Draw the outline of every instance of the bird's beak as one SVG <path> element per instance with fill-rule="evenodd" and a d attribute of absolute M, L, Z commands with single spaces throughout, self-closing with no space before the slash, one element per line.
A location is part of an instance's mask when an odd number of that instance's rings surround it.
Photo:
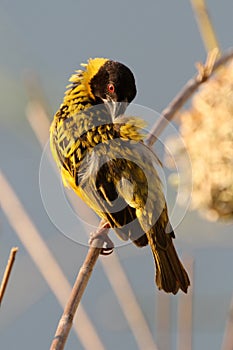
<path fill-rule="evenodd" d="M 114 119 L 120 115 L 124 113 L 128 105 L 128 103 L 126 102 L 117 102 L 110 100 L 104 100 L 105 105 L 109 112 L 112 118 L 113 119 Z"/>

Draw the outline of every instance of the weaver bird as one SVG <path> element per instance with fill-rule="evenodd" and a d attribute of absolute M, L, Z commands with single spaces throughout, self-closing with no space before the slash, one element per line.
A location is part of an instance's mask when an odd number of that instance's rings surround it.
<path fill-rule="evenodd" d="M 154 257 L 156 268 L 156 283 L 158 287 L 166 292 L 176 294 L 179 289 L 186 293 L 190 282 L 187 274 L 178 257 L 172 241 L 175 236 L 168 218 L 167 208 L 160 180 L 156 170 L 156 157 L 143 141 L 143 128 L 145 124 L 141 119 L 124 115 L 127 106 L 134 98 L 136 94 L 135 78 L 129 68 L 118 62 L 103 58 L 95 58 L 82 65 L 83 69 L 71 76 L 69 85 L 59 110 L 55 115 L 50 129 L 52 153 L 57 164 L 60 169 L 64 185 L 71 187 L 94 211 L 112 227 L 121 238 L 125 240 L 130 239 L 139 247 L 149 244 Z"/>

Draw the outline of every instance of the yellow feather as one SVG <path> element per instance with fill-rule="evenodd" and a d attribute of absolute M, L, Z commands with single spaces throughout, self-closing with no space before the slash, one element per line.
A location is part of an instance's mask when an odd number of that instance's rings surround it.
<path fill-rule="evenodd" d="M 96 99 L 95 98 L 91 91 L 90 82 L 92 78 L 96 75 L 99 70 L 108 60 L 107 58 L 93 58 L 95 59 L 90 59 L 88 60 L 88 64 L 85 65 L 86 71 L 83 72 L 83 81 L 85 85 L 87 91 L 89 95 L 92 99 Z"/>

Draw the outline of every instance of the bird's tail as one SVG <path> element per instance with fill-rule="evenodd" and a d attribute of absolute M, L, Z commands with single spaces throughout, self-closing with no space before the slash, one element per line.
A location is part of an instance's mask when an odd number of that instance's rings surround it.
<path fill-rule="evenodd" d="M 181 262 L 178 256 L 172 241 L 172 236 L 169 234 L 164 234 L 167 242 L 166 246 L 159 245 L 156 239 L 155 228 L 152 228 L 147 235 L 148 239 L 154 258 L 156 266 L 156 276 L 155 280 L 157 285 L 159 289 L 163 289 L 165 292 L 170 293 L 176 294 L 180 288 L 185 294 L 190 284 L 188 275 Z"/>

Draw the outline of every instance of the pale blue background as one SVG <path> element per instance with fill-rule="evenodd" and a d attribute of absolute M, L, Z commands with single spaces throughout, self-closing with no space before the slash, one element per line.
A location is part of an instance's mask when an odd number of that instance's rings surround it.
<path fill-rule="evenodd" d="M 67 81 L 71 73 L 90 57 L 102 56 L 123 62 L 131 67 L 136 76 L 138 92 L 136 103 L 161 111 L 189 78 L 195 73 L 194 62 L 204 60 L 206 55 L 197 27 L 189 1 L 171 1 L 165 0 L 149 1 L 53 1 L 12 1 L 0 0 L 0 95 L 1 113 L 0 146 L 1 168 L 17 192 L 31 217 L 59 262 L 72 284 L 87 249 L 76 244 L 61 235 L 51 223 L 43 207 L 39 191 L 38 174 L 41 150 L 25 116 L 27 97 L 23 82 L 25 71 L 32 70 L 37 72 L 51 109 L 51 117 L 60 104 Z M 177 246 L 181 252 L 191 255 L 195 258 L 193 349 L 220 349 L 228 310 L 233 290 L 232 264 L 233 258 L 233 242 L 232 225 L 211 224 L 202 219 L 195 213 L 188 213 L 177 231 Z M 4 301 L 0 311 L 0 349 L 48 349 L 62 310 L 1 212 L 0 221 L 0 271 L 2 276 L 10 248 L 16 245 L 20 248 Z M 98 263 L 83 299 L 83 303 L 107 349 L 137 349 L 136 344 L 124 318 L 109 284 Z M 155 338 L 157 339 L 155 316 L 156 304 L 152 259 L 149 250 L 129 246 L 120 249 L 118 253 Z M 210 12 L 222 49 L 232 46 L 233 4 L 231 0 L 208 2 Z M 71 332 L 66 349 L 82 349 L 75 335 Z M 176 319 L 173 315 L 173 350 L 176 349 Z M 109 307 L 112 312 L 112 318 L 108 314 Z"/>

